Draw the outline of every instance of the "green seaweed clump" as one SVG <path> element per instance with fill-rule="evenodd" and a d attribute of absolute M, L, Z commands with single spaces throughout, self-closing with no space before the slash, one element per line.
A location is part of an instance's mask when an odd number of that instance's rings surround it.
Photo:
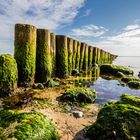
<path fill-rule="evenodd" d="M 133 76 L 126 76 L 122 78 L 121 77 L 121 81 L 125 83 L 126 83 L 127 86 L 129 86 L 129 88 L 136 89 L 140 89 L 140 79 L 137 78 Z"/>
<path fill-rule="evenodd" d="M 94 102 L 96 97 L 96 93 L 95 90 L 91 89 L 92 88 L 80 87 L 72 87 L 74 88 L 70 88 L 66 89 L 64 93 L 60 98 L 62 101 L 65 101 L 77 103 L 92 103 Z"/>
<path fill-rule="evenodd" d="M 59 140 L 59 137 L 57 132 L 56 131 L 54 126 L 48 118 L 44 115 L 40 113 L 33 112 L 27 113 L 17 113 L 4 110 L 5 111 L 0 111 L 0 139 L 3 140 L 9 139 L 24 140 Z"/>
<path fill-rule="evenodd" d="M 121 81 L 127 83 L 131 81 L 140 81 L 140 80 L 133 76 L 126 76 L 128 77 L 125 76 L 121 78 Z"/>
<path fill-rule="evenodd" d="M 125 94 L 123 95 L 122 95 L 119 101 L 105 105 L 99 112 L 96 122 L 87 129 L 86 136 L 88 138 L 91 140 L 93 139 L 100 140 L 139 140 L 140 136 L 140 97 L 133 96 L 131 95 Z"/>
<path fill-rule="evenodd" d="M 0 95 L 6 95 L 10 94 L 17 88 L 18 72 L 17 68 L 17 64 L 14 58 L 9 54 L 3 54 L 1 55 L 0 56 Z"/>
<path fill-rule="evenodd" d="M 132 81 L 128 82 L 128 86 L 131 88 L 136 89 L 140 89 L 140 80 L 138 81 Z"/>
<path fill-rule="evenodd" d="M 122 66 L 120 66 L 112 64 L 103 64 L 102 66 L 101 64 L 100 71 L 102 74 L 110 74 L 116 76 L 117 76 L 118 72 L 120 72 L 126 75 L 133 75 L 133 71 L 130 69 L 126 67 Z"/>

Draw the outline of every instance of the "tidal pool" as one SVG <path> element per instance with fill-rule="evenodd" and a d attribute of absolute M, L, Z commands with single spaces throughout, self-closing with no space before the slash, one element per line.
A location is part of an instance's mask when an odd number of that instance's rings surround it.
<path fill-rule="evenodd" d="M 97 94 L 96 103 L 103 104 L 104 104 L 109 101 L 114 101 L 118 99 L 119 99 L 120 95 L 123 94 L 127 93 L 130 94 L 138 96 L 140 96 L 140 90 L 138 90 L 130 89 L 130 88 L 126 86 L 122 86 L 119 82 L 118 80 L 107 80 L 100 77 L 99 77 L 93 86 L 90 87 L 93 89 L 95 89 Z"/>

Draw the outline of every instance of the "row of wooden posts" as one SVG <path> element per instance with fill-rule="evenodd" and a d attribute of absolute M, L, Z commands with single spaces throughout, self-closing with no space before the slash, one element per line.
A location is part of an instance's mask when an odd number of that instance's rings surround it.
<path fill-rule="evenodd" d="M 39 82 L 46 82 L 48 78 L 53 77 L 66 78 L 70 75 L 71 75 L 72 70 L 76 69 L 80 71 L 85 71 L 90 68 L 92 68 L 93 65 L 97 64 L 99 65 L 103 63 L 111 61 L 116 58 L 116 55 L 114 55 L 101 49 L 91 46 L 83 42 L 78 41 L 69 37 L 62 35 L 56 35 L 52 33 L 45 29 L 38 29 L 35 27 L 31 25 L 23 24 L 16 24 L 15 27 L 15 46 L 14 57 L 16 60 L 18 68 L 18 74 L 19 82 L 22 83 L 22 82 L 33 83 L 34 81 Z"/>

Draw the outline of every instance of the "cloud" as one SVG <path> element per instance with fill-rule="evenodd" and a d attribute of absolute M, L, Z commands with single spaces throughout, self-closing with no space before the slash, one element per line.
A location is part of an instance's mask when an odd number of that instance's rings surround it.
<path fill-rule="evenodd" d="M 92 10 L 91 9 L 87 9 L 83 15 L 80 17 L 85 17 L 89 16 Z"/>
<path fill-rule="evenodd" d="M 2 43 L 2 40 L 13 40 L 14 38 L 14 24 L 17 23 L 23 23 L 32 24 L 38 27 L 39 28 L 46 28 L 52 31 L 57 30 L 58 30 L 64 26 L 62 25 L 66 25 L 72 23 L 78 14 L 79 10 L 83 5 L 84 7 L 85 0 L 37 0 L 1 0 L 0 3 L 0 26 L 1 24 L 0 33 L 1 33 L 0 40 L 0 45 L 6 44 L 7 43 Z M 4 50 L 4 48 L 0 48 L 0 52 Z M 6 49 L 6 46 L 4 46 L 5 47 Z"/>
<path fill-rule="evenodd" d="M 72 29 L 72 33 L 70 33 L 74 36 L 83 37 L 90 37 L 94 38 L 99 37 L 106 33 L 106 32 L 109 30 L 101 26 L 97 26 L 93 24 L 89 24 L 91 25 L 86 25 L 79 28 Z"/>
<path fill-rule="evenodd" d="M 131 24 L 133 25 L 129 25 L 124 28 L 125 31 L 133 30 L 139 28 L 140 28 L 140 26 L 137 24 Z"/>
<path fill-rule="evenodd" d="M 122 29 L 121 33 L 118 34 L 113 36 L 104 37 L 104 39 L 100 41 L 96 42 L 96 45 L 101 48 L 104 49 L 106 49 L 111 52 L 119 55 L 132 56 L 140 56 L 140 27 L 139 25 L 135 26 L 129 25 L 128 26 L 123 29 Z"/>

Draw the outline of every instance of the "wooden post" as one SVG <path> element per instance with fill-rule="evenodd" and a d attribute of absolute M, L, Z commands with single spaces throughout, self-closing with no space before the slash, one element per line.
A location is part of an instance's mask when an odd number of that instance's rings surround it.
<path fill-rule="evenodd" d="M 73 39 L 71 38 L 67 38 L 68 47 L 67 45 L 68 49 L 68 69 L 69 75 L 71 75 L 72 69 L 72 65 L 73 61 L 72 63 L 73 59 Z"/>
<path fill-rule="evenodd" d="M 76 59 L 76 69 L 79 70 L 80 68 L 79 64 L 80 66 L 80 50 L 81 44 L 78 40 L 77 44 L 77 48 Z"/>
<path fill-rule="evenodd" d="M 71 68 L 76 69 L 76 59 L 77 47 L 77 41 L 75 40 L 73 40 L 73 62 L 72 60 L 73 64 L 72 63 L 73 67 Z"/>
<path fill-rule="evenodd" d="M 44 29 L 37 29 L 37 51 L 36 55 L 37 53 L 36 60 L 36 82 L 40 82 L 41 83 L 45 82 L 51 77 L 52 71 L 52 63 L 51 58 L 50 43 L 50 32 L 48 30 Z"/>
<path fill-rule="evenodd" d="M 83 68 L 83 64 L 84 58 L 85 47 L 85 43 L 81 43 L 80 52 L 80 72 Z"/>
<path fill-rule="evenodd" d="M 93 54 L 93 48 L 94 47 L 90 46 L 88 48 L 88 67 L 91 68 L 92 68 L 92 64 Z"/>
<path fill-rule="evenodd" d="M 88 45 L 86 43 L 85 48 L 84 55 L 83 68 L 84 71 L 87 71 L 88 67 Z"/>
<path fill-rule="evenodd" d="M 55 77 L 56 71 L 56 38 L 55 34 L 51 33 L 51 39 L 50 44 L 51 52 L 52 66 L 52 77 Z"/>
<path fill-rule="evenodd" d="M 57 35 L 56 38 L 56 76 L 60 78 L 67 78 L 68 76 L 68 58 L 67 43 L 67 37 L 63 35 Z"/>
<path fill-rule="evenodd" d="M 23 83 L 27 85 L 27 84 L 30 85 L 34 83 L 35 72 L 36 56 L 36 28 L 34 26 L 25 24 L 16 24 L 15 27 L 15 42 L 14 40 L 15 48 L 14 57 L 16 60 L 18 68 L 19 84 L 23 84 Z"/>

